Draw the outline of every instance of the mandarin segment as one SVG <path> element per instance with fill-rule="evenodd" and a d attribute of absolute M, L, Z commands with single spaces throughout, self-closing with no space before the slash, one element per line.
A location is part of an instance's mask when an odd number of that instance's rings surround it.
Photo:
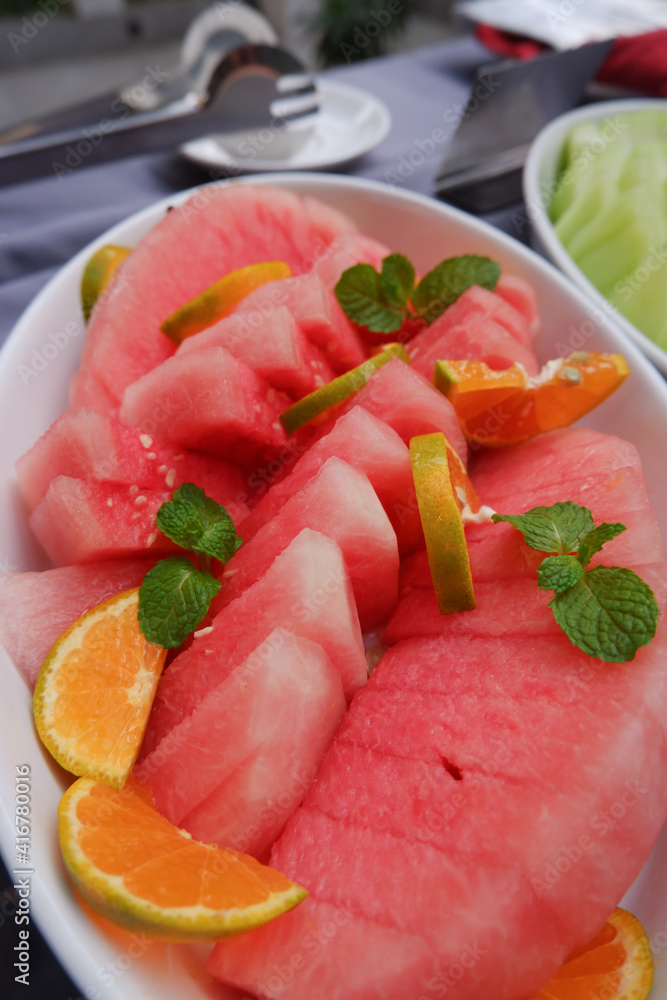
<path fill-rule="evenodd" d="M 521 365 L 516 364 L 507 369 L 496 371 L 480 361 L 437 361 L 434 372 L 434 384 L 452 403 L 466 438 L 472 442 L 492 447 L 516 444 L 546 432 L 567 426 L 584 416 L 598 405 L 620 386 L 629 373 L 629 368 L 621 355 L 592 352 L 575 352 L 568 357 L 552 360 L 545 365 L 537 377 L 529 377 Z"/>
<path fill-rule="evenodd" d="M 592 997 L 604 997 L 608 1000 L 645 1000 L 651 988 L 653 980 L 653 962 L 649 940 L 639 920 L 626 910 L 617 908 L 593 939 L 586 945 L 573 950 L 553 978 L 534 996 L 532 1000 L 588 1000 Z"/>
<path fill-rule="evenodd" d="M 34 694 L 34 716 L 40 737 L 58 763 L 75 774 L 95 777 L 118 787 L 122 786 L 131 770 L 139 750 L 167 651 L 148 642 L 140 631 L 137 618 L 138 590 L 134 589 L 112 598 L 83 615 L 55 643 L 40 672 Z"/>
<path fill-rule="evenodd" d="M 178 345 L 188 338 L 211 326 L 229 314 L 243 299 L 260 286 L 269 282 L 286 279 L 292 276 L 291 267 L 284 261 L 271 261 L 249 265 L 236 270 L 228 274 L 174 312 L 161 324 L 161 329 L 174 344 Z"/>
<path fill-rule="evenodd" d="M 239 852 L 202 844 L 168 822 L 152 806 L 147 789 L 131 776 L 123 789 L 114 789 L 85 778 L 78 779 L 63 796 L 59 809 L 59 836 L 65 864 L 81 896 L 98 913 L 117 924 L 171 940 L 213 940 L 256 927 L 296 906 L 308 893 L 276 871 Z"/>

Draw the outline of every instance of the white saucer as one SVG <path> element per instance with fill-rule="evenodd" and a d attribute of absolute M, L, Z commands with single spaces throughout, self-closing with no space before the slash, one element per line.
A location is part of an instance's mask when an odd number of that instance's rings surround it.
<path fill-rule="evenodd" d="M 181 151 L 188 159 L 207 168 L 226 168 L 245 173 L 287 170 L 316 170 L 343 164 L 371 150 L 385 138 L 391 127 L 391 115 L 385 104 L 374 96 L 360 89 L 329 80 L 318 80 L 321 102 L 320 112 L 312 119 L 293 122 L 279 130 L 267 128 L 253 133 L 235 133 L 231 135 L 205 137 L 182 146 Z"/>

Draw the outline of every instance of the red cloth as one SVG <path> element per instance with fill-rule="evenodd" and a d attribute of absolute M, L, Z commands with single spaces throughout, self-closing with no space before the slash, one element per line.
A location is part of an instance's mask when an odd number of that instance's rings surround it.
<path fill-rule="evenodd" d="M 599 81 L 632 89 L 656 96 L 667 96 L 667 28 L 637 36 L 617 38 L 597 77 Z M 476 30 L 477 37 L 487 47 L 503 56 L 524 59 L 533 58 L 549 48 L 543 43 L 503 31 L 488 25 L 479 25 Z"/>

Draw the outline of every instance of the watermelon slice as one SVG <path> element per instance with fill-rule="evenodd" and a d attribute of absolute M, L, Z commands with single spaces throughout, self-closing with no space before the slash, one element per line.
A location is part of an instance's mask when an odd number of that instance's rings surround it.
<path fill-rule="evenodd" d="M 360 406 L 389 425 L 407 445 L 414 436 L 441 431 L 466 465 L 468 450 L 454 410 L 450 402 L 432 386 L 430 382 L 397 357 L 379 369 L 362 389 L 351 398 L 349 406 Z"/>
<path fill-rule="evenodd" d="M 308 394 L 334 377 L 334 372 L 322 354 L 310 344 L 297 325 L 290 311 L 283 305 L 264 313 L 247 309 L 233 313 L 194 336 L 186 338 L 177 350 L 177 356 L 213 347 L 223 347 L 275 387 L 298 397 Z"/>
<path fill-rule="evenodd" d="M 240 498 L 245 488 L 245 478 L 237 468 L 221 460 L 190 452 L 136 428 L 125 427 L 118 421 L 91 410 L 66 410 L 47 431 L 18 461 L 16 467 L 20 488 L 31 510 L 39 503 L 54 478 L 60 476 L 138 486 L 156 490 L 178 488 L 183 482 L 194 482 L 216 501 L 226 506 L 236 523 L 248 512 Z"/>
<path fill-rule="evenodd" d="M 419 545 L 423 538 L 416 501 L 409 452 L 396 433 L 383 422 L 359 406 L 355 406 L 335 423 L 332 430 L 311 447 L 298 461 L 290 474 L 272 487 L 244 522 L 241 533 L 245 542 L 249 541 L 320 468 L 329 457 L 336 456 L 366 474 L 395 530 L 401 555 L 409 553 Z"/>
<path fill-rule="evenodd" d="M 345 693 L 348 698 L 367 681 L 367 667 L 359 621 L 342 552 L 335 542 L 316 531 L 304 528 L 276 558 L 261 578 L 215 616 L 215 606 L 191 646 L 179 654 L 160 679 L 140 757 L 145 758 L 175 726 L 191 714 L 209 692 L 223 681 L 231 669 L 243 662 L 276 627 L 308 639 L 322 646 L 341 678 Z"/>
<path fill-rule="evenodd" d="M 155 518 L 160 506 L 172 497 L 172 490 L 141 490 L 137 487 L 88 481 L 59 475 L 50 485 L 45 495 L 30 516 L 30 526 L 55 566 L 65 566 L 76 563 L 146 554 L 174 553 L 175 547 L 173 543 L 156 528 Z"/>
<path fill-rule="evenodd" d="M 251 949 L 244 941 L 217 944 L 207 968 L 224 982 L 263 997 L 300 997 L 304 981 L 325 981 L 328 996 L 398 1000 L 432 995 L 440 983 L 462 998 L 531 996 L 554 974 L 570 950 L 590 940 L 637 874 L 652 846 L 667 813 L 664 721 L 667 697 L 663 666 L 667 636 L 664 623 L 650 646 L 641 648 L 632 663 L 609 665 L 587 658 L 559 631 L 533 579 L 511 576 L 491 584 L 498 600 L 488 621 L 502 624 L 512 609 L 528 605 L 528 585 L 544 602 L 533 608 L 534 634 L 514 626 L 485 632 L 478 610 L 484 603 L 484 585 L 476 585 L 478 611 L 441 617 L 438 636 L 419 639 L 419 602 L 406 619 L 405 638 L 385 655 L 365 688 L 356 697 L 320 767 L 313 789 L 272 850 L 271 864 L 308 886 L 314 927 L 320 904 L 345 913 L 362 936 L 370 924 L 395 931 L 405 948 L 395 983 L 375 992 L 375 971 L 360 965 L 351 973 L 343 951 L 347 939 L 333 934 L 330 945 L 309 957 L 303 980 L 267 972 L 284 969 L 299 948 L 300 923 L 265 927 Z M 512 508 L 522 510 L 538 466 L 539 446 L 534 443 L 530 456 L 511 455 Z M 657 559 L 651 566 L 636 567 L 665 604 L 667 566 Z M 607 492 L 622 498 L 609 448 Z M 409 945 L 416 936 L 433 962 L 416 961 Z M 559 479 L 575 487 L 563 450 Z M 541 464 L 544 468 L 557 447 L 547 440 Z M 496 457 L 498 490 L 507 486 Z M 632 527 L 643 549 L 641 519 Z"/>
<path fill-rule="evenodd" d="M 158 430 L 171 441 L 223 457 L 247 466 L 276 452 L 287 439 L 277 416 L 289 405 L 289 398 L 272 388 L 245 364 L 232 356 L 224 347 L 210 347 L 199 351 L 175 355 L 128 387 L 123 398 L 120 414 L 123 423 L 137 426 L 142 430 L 156 422 L 156 414 L 164 414 Z"/>
<path fill-rule="evenodd" d="M 352 224 L 327 208 L 318 211 L 312 200 L 307 203 L 284 189 L 267 186 L 255 187 L 221 183 L 201 189 L 185 203 L 169 212 L 137 245 L 94 308 L 87 335 L 80 374 L 74 392 L 75 401 L 82 403 L 82 388 L 91 372 L 106 388 L 108 397 L 98 405 L 107 407 L 109 396 L 119 404 L 126 387 L 173 355 L 174 347 L 159 329 L 163 319 L 226 274 L 243 266 L 273 260 L 284 260 L 296 274 L 310 266 L 316 252 L 324 252 L 327 240 L 336 232 L 348 230 Z M 95 407 L 94 398 L 86 392 L 84 404 Z"/>
<path fill-rule="evenodd" d="M 541 330 L 541 324 L 539 316 L 535 292 L 531 285 L 524 279 L 516 275 L 502 273 L 494 290 L 496 295 L 503 299 L 521 315 L 527 327 L 533 342 L 537 339 Z"/>
<path fill-rule="evenodd" d="M 305 273 L 292 278 L 266 283 L 246 297 L 236 309 L 250 314 L 257 319 L 269 317 L 273 311 L 282 306 L 288 309 L 300 329 L 308 339 L 326 358 L 336 373 L 340 373 L 358 365 L 366 358 L 359 336 L 342 311 L 335 297 L 318 275 Z"/>
<path fill-rule="evenodd" d="M 492 317 L 478 319 L 474 317 L 468 322 L 453 326 L 442 322 L 448 315 L 447 311 L 425 331 L 417 335 L 408 346 L 408 351 L 415 369 L 426 377 L 432 379 L 435 362 L 441 359 L 463 360 L 468 359 L 482 360 L 492 369 L 503 370 L 516 363 L 521 364 L 530 375 L 537 375 L 540 367 L 532 348 L 517 340 Z"/>
<path fill-rule="evenodd" d="M 337 236 L 319 257 L 313 266 L 313 270 L 329 289 L 333 290 L 344 271 L 360 263 L 369 263 L 379 271 L 382 260 L 392 252 L 387 247 L 374 239 L 359 233 L 350 233 Z"/>
<path fill-rule="evenodd" d="M 261 854 L 269 848 L 308 791 L 321 758 L 346 707 L 340 676 L 320 645 L 277 629 L 200 702 L 194 712 L 166 736 L 154 753 L 145 758 L 135 774 L 150 787 L 157 809 L 175 824 L 189 830 L 198 840 L 205 831 L 204 841 L 235 847 L 242 837 L 247 843 L 242 850 Z"/>
<path fill-rule="evenodd" d="M 243 545 L 227 565 L 222 577 L 222 588 L 212 605 L 220 610 L 261 576 L 275 558 L 305 526 L 320 531 L 337 542 L 343 552 L 358 610 L 362 628 L 370 628 L 385 621 L 396 602 L 399 564 L 396 535 L 367 477 L 340 459 L 333 457 L 328 459 L 317 474 L 283 506 L 273 519 L 262 527 L 249 543 Z"/>
<path fill-rule="evenodd" d="M 32 688 L 45 658 L 56 639 L 85 612 L 100 603 L 126 590 L 140 585 L 146 572 L 154 565 L 155 559 L 145 558 L 96 562 L 78 566 L 70 566 L 38 572 L 11 573 L 0 576 L 0 642 Z"/>

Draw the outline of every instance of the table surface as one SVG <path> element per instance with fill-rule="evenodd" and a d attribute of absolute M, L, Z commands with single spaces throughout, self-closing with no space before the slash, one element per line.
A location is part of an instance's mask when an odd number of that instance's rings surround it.
<path fill-rule="evenodd" d="M 63 264 L 91 240 L 122 219 L 168 195 L 210 180 L 212 176 L 175 154 L 158 154 L 131 158 L 87 169 L 78 168 L 62 179 L 51 177 L 0 189 L 0 345 L 30 301 Z M 430 195 L 458 113 L 463 110 L 477 67 L 490 61 L 490 52 L 471 38 L 337 69 L 326 75 L 369 91 L 388 104 L 394 122 L 390 133 L 378 147 L 339 172 L 366 177 Z M 12 978 L 13 948 L 18 941 L 13 916 L 16 902 L 6 872 L 0 866 L 0 993 L 5 1000 L 25 998 L 25 989 Z M 46 944 L 31 933 L 31 995 L 52 1000 L 79 1000 L 79 991 L 51 957 Z M 518 238 L 526 239 L 521 211 L 507 209 L 483 218 Z M 426 141 L 437 128 L 444 133 L 431 152 Z"/>

